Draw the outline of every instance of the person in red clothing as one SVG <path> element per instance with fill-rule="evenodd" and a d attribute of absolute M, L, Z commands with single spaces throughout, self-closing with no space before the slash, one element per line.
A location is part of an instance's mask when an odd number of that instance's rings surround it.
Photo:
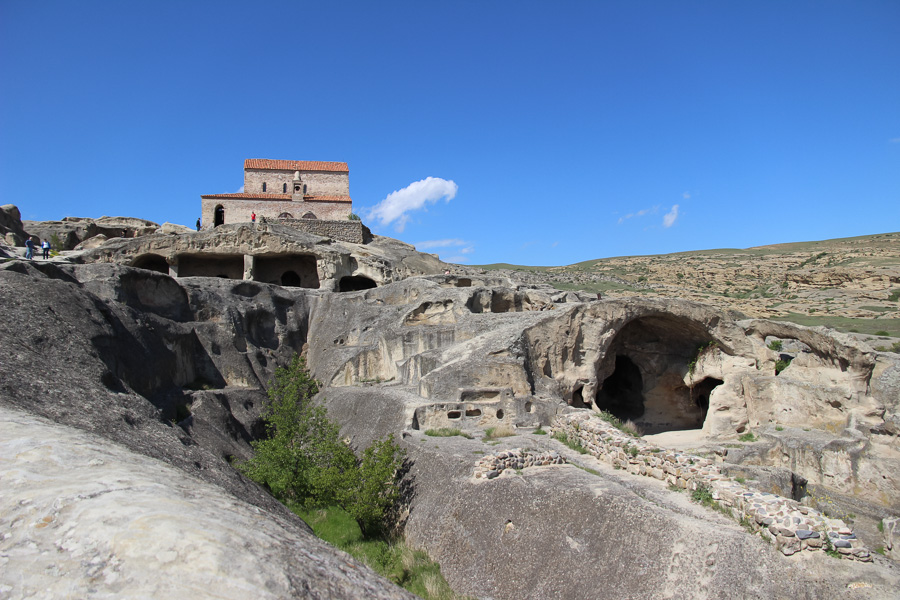
<path fill-rule="evenodd" d="M 251 222 L 254 223 L 255 223 L 256 219 L 256 214 L 254 210 L 251 215 Z"/>

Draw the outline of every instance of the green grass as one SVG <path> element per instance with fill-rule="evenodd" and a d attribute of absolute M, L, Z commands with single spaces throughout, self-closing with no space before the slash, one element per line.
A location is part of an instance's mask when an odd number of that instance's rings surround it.
<path fill-rule="evenodd" d="M 292 510 L 310 526 L 318 537 L 348 553 L 394 583 L 427 600 L 439 600 L 460 598 L 451 589 L 441 574 L 439 565 L 430 559 L 424 551 L 414 550 L 401 541 L 381 538 L 371 539 L 364 537 L 357 523 L 348 513 L 337 507 L 305 511 L 293 505 Z"/>
<path fill-rule="evenodd" d="M 540 426 L 532 432 L 533 434 L 540 435 L 547 435 L 547 431 L 545 430 Z"/>
<path fill-rule="evenodd" d="M 634 437 L 640 437 L 642 434 L 637 425 L 630 420 L 624 422 L 611 413 L 604 411 L 600 413 L 601 420 L 602 419 L 614 427 L 625 433 Z"/>
<path fill-rule="evenodd" d="M 755 442 L 757 439 L 755 435 L 751 432 L 747 432 L 739 436 L 738 439 L 741 442 Z"/>
<path fill-rule="evenodd" d="M 583 446 L 580 440 L 571 438 L 560 430 L 552 436 L 555 440 L 559 441 L 570 448 L 582 454 L 587 454 L 588 450 Z"/>
<path fill-rule="evenodd" d="M 457 428 L 442 427 L 444 428 L 429 429 L 424 432 L 426 436 L 439 437 L 449 437 L 460 436 L 469 439 L 473 439 L 473 436 L 464 432 Z"/>
<path fill-rule="evenodd" d="M 498 438 L 514 436 L 517 433 L 509 426 L 500 425 L 495 427 L 486 428 L 485 433 L 484 440 L 494 440 Z"/>

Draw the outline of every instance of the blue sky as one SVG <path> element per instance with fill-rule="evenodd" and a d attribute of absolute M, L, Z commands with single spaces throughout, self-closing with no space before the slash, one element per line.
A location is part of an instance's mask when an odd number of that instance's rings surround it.
<path fill-rule="evenodd" d="M 241 185 L 244 158 L 347 161 L 355 210 L 379 234 L 396 237 L 455 262 L 554 265 L 604 257 L 844 237 L 900 230 L 900 1 L 853 1 L 387 2 L 68 1 L 0 0 L 0 203 L 19 205 L 25 219 L 48 220 L 71 216 L 127 215 L 191 225 L 199 214 L 201 194 L 235 192 Z"/>

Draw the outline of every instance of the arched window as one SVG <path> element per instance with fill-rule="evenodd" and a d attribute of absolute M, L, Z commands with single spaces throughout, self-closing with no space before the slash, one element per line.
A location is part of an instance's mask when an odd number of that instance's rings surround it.
<path fill-rule="evenodd" d="M 214 211 L 214 227 L 224 224 L 225 216 L 225 211 L 223 205 L 217 205 Z"/>
<path fill-rule="evenodd" d="M 262 187 L 262 191 L 264 194 L 267 190 L 267 186 L 266 182 L 263 182 Z"/>
<path fill-rule="evenodd" d="M 302 216 L 302 219 L 317 219 L 317 218 L 315 214 L 311 212 L 308 212 Z"/>
<path fill-rule="evenodd" d="M 286 193 L 287 189 L 287 183 L 283 183 L 283 193 Z"/>
<path fill-rule="evenodd" d="M 293 219 L 293 215 L 287 212 L 283 212 L 279 214 L 277 218 L 280 219 Z"/>
<path fill-rule="evenodd" d="M 303 194 L 305 195 L 307 192 L 307 186 L 305 183 L 303 186 Z"/>

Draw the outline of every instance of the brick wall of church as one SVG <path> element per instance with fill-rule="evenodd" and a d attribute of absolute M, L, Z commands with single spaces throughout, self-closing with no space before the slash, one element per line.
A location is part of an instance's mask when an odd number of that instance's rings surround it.
<path fill-rule="evenodd" d="M 256 212 L 258 219 L 263 216 L 274 219 L 285 213 L 290 214 L 291 218 L 300 219 L 308 212 L 312 212 L 319 220 L 347 220 L 351 212 L 352 206 L 350 202 L 302 202 L 271 200 L 217 199 L 203 198 L 202 203 L 202 217 L 204 229 L 213 226 L 216 207 L 221 205 L 225 211 L 225 217 L 224 224 L 247 223 L 251 222 L 251 213 Z"/>
<path fill-rule="evenodd" d="M 326 172 L 306 171 L 301 173 L 301 180 L 307 187 L 306 193 L 310 195 L 329 196 L 349 196 L 349 172 Z M 248 193 L 262 193 L 262 183 L 266 182 L 266 193 L 291 193 L 294 171 L 258 170 L 247 169 L 244 173 L 244 191 Z M 282 192 L 286 183 L 287 192 Z"/>

